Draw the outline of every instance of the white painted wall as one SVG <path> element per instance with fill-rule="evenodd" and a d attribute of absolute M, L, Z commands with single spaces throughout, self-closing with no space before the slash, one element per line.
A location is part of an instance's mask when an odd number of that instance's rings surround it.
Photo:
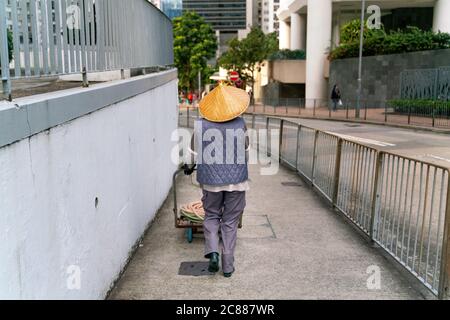
<path fill-rule="evenodd" d="M 142 234 L 167 195 L 171 185 L 171 176 L 176 166 L 170 160 L 170 152 L 173 144 L 170 140 L 172 131 L 177 127 L 177 84 L 175 79 L 168 83 L 130 99 L 118 103 L 8 146 L 0 149 L 0 299 L 99 299 L 104 298 L 112 283 L 124 266 L 132 247 Z M 70 276 L 66 271 L 70 265 L 79 266 L 81 271 L 81 290 L 68 290 L 67 283 Z M 94 206 L 98 197 L 98 208 Z"/>

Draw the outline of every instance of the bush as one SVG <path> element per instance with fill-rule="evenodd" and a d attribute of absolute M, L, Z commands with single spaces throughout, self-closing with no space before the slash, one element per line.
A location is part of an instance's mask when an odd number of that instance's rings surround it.
<path fill-rule="evenodd" d="M 394 109 L 394 112 L 402 114 L 408 114 L 428 116 L 433 116 L 433 114 L 437 117 L 441 116 L 450 117 L 450 101 L 436 100 L 425 100 L 397 99 L 388 101 L 388 106 Z"/>
<path fill-rule="evenodd" d="M 269 56 L 268 60 L 305 60 L 306 58 L 306 52 L 302 50 L 294 50 L 284 49 L 276 52 Z"/>
<path fill-rule="evenodd" d="M 340 41 L 342 44 L 346 44 L 360 41 L 360 30 L 361 26 L 360 23 L 360 19 L 356 19 L 351 21 L 346 24 L 341 28 L 340 37 Z M 378 35 L 385 35 L 384 28 L 378 29 L 371 29 L 367 27 L 367 20 L 364 26 L 364 40 Z"/>
<path fill-rule="evenodd" d="M 10 63 L 13 58 L 13 35 L 11 31 L 9 30 L 7 31 L 8 43 L 8 49 L 9 61 Z M 1 65 L 0 66 L 0 71 L 1 69 Z M 1 59 L 0 62 L 1 63 Z"/>
<path fill-rule="evenodd" d="M 435 33 L 431 31 L 424 31 L 414 27 L 409 27 L 404 31 L 397 31 L 387 34 L 383 31 L 373 32 L 369 32 L 365 38 L 363 52 L 363 56 L 369 56 L 391 54 L 430 50 L 445 49 L 450 48 L 450 34 L 446 33 Z M 359 40 L 352 40 L 351 42 L 343 43 L 332 51 L 329 56 L 330 60 L 357 57 L 359 54 Z"/>

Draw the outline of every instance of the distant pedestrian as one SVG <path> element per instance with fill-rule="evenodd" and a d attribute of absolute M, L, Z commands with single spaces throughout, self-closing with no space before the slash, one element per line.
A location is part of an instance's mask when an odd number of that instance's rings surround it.
<path fill-rule="evenodd" d="M 193 96 L 192 92 L 189 92 L 188 97 L 189 104 L 192 105 L 193 100 Z"/>
<path fill-rule="evenodd" d="M 339 88 L 337 84 L 335 84 L 332 90 L 331 97 L 331 99 L 333 103 L 333 111 L 337 111 L 337 107 L 342 104 L 341 99 L 341 93 Z"/>

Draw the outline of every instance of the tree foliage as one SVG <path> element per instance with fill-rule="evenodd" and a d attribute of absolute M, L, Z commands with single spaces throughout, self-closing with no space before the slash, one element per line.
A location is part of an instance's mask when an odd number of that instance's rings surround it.
<path fill-rule="evenodd" d="M 13 35 L 11 31 L 9 30 L 7 30 L 8 47 L 9 63 L 13 58 Z"/>
<path fill-rule="evenodd" d="M 219 65 L 225 69 L 237 71 L 244 82 L 250 82 L 253 88 L 254 82 L 255 72 L 260 69 L 260 64 L 272 54 L 278 50 L 278 40 L 275 33 L 265 35 L 260 28 L 253 27 L 245 39 L 239 40 L 236 37 L 229 42 L 229 49 L 219 58 Z"/>
<path fill-rule="evenodd" d="M 361 26 L 360 19 L 356 19 L 347 23 L 341 28 L 340 37 L 340 42 L 343 44 L 358 42 L 359 44 L 360 38 L 360 32 Z M 372 29 L 367 27 L 367 20 L 364 25 L 364 39 L 371 38 L 375 36 L 385 36 L 384 28 L 378 29 Z"/>
<path fill-rule="evenodd" d="M 364 38 L 363 52 L 363 56 L 368 56 L 394 54 L 428 50 L 445 49 L 450 48 L 450 34 L 441 32 L 435 33 L 432 31 L 424 31 L 416 27 L 409 27 L 405 30 L 392 31 L 388 34 L 382 30 L 368 31 Z M 330 60 L 357 57 L 359 54 L 359 32 L 350 31 L 350 26 L 341 36 L 342 40 L 341 45 L 334 49 L 330 54 Z"/>
<path fill-rule="evenodd" d="M 267 60 L 305 60 L 306 58 L 306 52 L 303 50 L 295 50 L 283 49 L 278 51 L 277 51 L 269 56 Z"/>
<path fill-rule="evenodd" d="M 174 56 L 175 64 L 178 69 L 179 75 L 180 87 L 189 90 L 193 90 L 200 70 L 204 74 L 209 74 L 211 69 L 207 64 L 207 60 L 214 57 L 217 49 L 217 40 L 214 32 L 210 25 L 205 22 L 204 19 L 194 12 L 187 11 L 181 16 L 173 19 L 174 43 Z"/>
<path fill-rule="evenodd" d="M 9 60 L 10 62 L 13 58 L 13 35 L 11 31 L 9 29 L 7 32 L 8 44 L 8 48 Z"/>

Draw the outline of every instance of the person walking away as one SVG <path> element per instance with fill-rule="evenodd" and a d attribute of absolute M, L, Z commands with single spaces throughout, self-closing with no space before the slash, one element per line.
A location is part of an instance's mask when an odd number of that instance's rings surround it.
<path fill-rule="evenodd" d="M 340 104 L 341 98 L 341 93 L 339 87 L 335 84 L 332 90 L 331 97 L 333 104 L 333 111 L 337 111 L 338 104 Z"/>
<path fill-rule="evenodd" d="M 249 106 L 250 97 L 244 90 L 222 84 L 220 84 L 200 102 L 199 108 L 202 118 L 196 121 L 194 131 L 194 149 L 197 165 L 197 179 L 202 188 L 203 195 L 202 200 L 205 213 L 205 219 L 203 225 L 205 240 L 205 258 L 209 259 L 209 271 L 214 273 L 219 271 L 219 260 L 221 252 L 221 258 L 223 275 L 228 278 L 235 272 L 234 257 L 239 223 L 246 204 L 246 193 L 249 189 L 248 178 L 248 152 L 249 144 L 245 122 L 241 116 Z M 222 250 L 219 249 L 222 243 Z"/>

